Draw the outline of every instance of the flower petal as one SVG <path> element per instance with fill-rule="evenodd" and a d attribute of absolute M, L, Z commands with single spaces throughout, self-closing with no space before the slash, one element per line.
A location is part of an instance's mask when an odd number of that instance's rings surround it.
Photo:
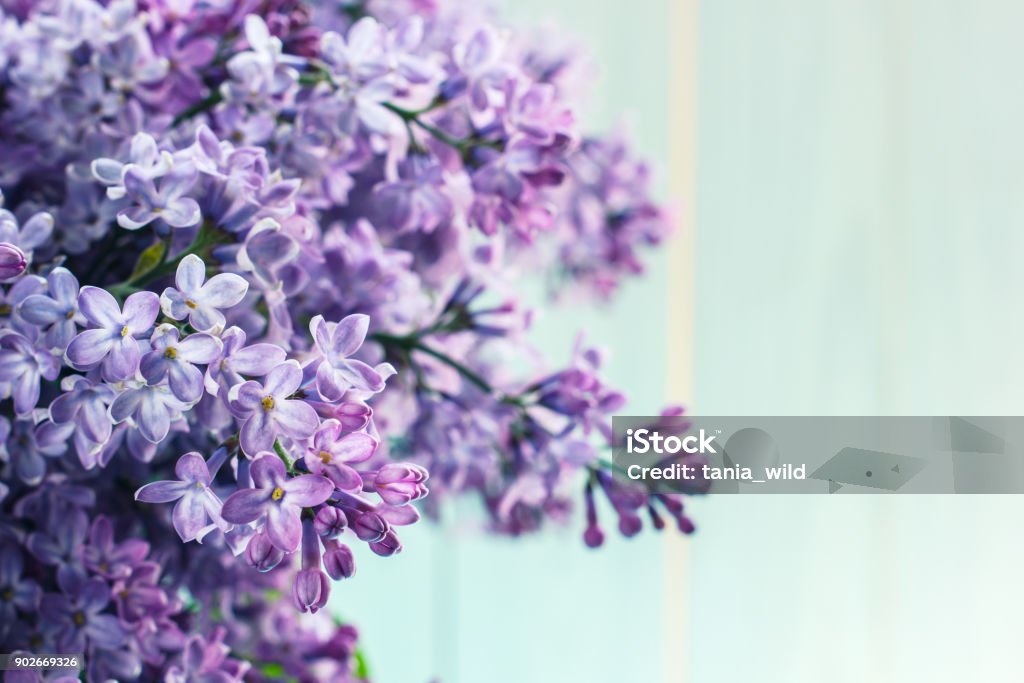
<path fill-rule="evenodd" d="M 247 524 L 257 520 L 262 516 L 267 506 L 271 502 L 270 491 L 259 489 L 243 489 L 232 494 L 225 500 L 221 510 L 221 516 L 224 520 L 233 524 Z"/>
<path fill-rule="evenodd" d="M 289 360 L 273 368 L 267 375 L 264 384 L 264 391 L 269 395 L 283 398 L 295 392 L 301 384 L 302 378 L 302 370 L 296 360 Z"/>
<path fill-rule="evenodd" d="M 135 492 L 135 499 L 142 502 L 151 503 L 165 503 L 174 501 L 182 497 L 190 487 L 188 483 L 180 481 L 163 480 L 144 485 Z"/>
<path fill-rule="evenodd" d="M 79 308 L 85 316 L 93 325 L 112 331 L 123 326 L 121 310 L 112 294 L 105 290 L 91 286 L 84 286 L 78 298 L 78 304 Z"/>
<path fill-rule="evenodd" d="M 118 338 L 110 345 L 110 350 L 103 363 L 103 369 L 104 379 L 116 381 L 131 378 L 139 368 L 141 355 L 136 339 L 130 335 Z"/>
<path fill-rule="evenodd" d="M 168 381 L 171 391 L 175 397 L 186 403 L 191 403 L 198 400 L 203 395 L 203 373 L 196 367 L 186 362 L 171 362 L 168 368 Z"/>
<path fill-rule="evenodd" d="M 172 518 L 173 525 L 184 543 L 193 540 L 203 530 L 207 523 L 206 510 L 202 496 L 195 494 L 196 488 L 190 487 L 189 492 L 180 499 L 173 509 Z"/>
<path fill-rule="evenodd" d="M 335 460 L 346 463 L 361 463 L 372 457 L 378 445 L 378 441 L 370 435 L 362 432 L 355 432 L 345 436 L 330 448 Z"/>
<path fill-rule="evenodd" d="M 264 453 L 255 459 L 251 464 L 250 471 L 254 484 L 259 488 L 269 489 L 278 485 L 286 479 L 287 473 L 284 463 L 273 453 Z"/>
<path fill-rule="evenodd" d="M 165 404 L 156 394 L 155 390 L 147 390 L 140 404 L 136 418 L 136 422 L 140 432 L 145 439 L 152 443 L 160 443 L 168 435 L 170 424 L 170 416 Z"/>
<path fill-rule="evenodd" d="M 307 403 L 297 400 L 279 401 L 272 412 L 274 421 L 280 430 L 286 435 L 296 439 L 306 439 L 314 433 L 319 424 L 319 419 L 314 409 Z"/>
<path fill-rule="evenodd" d="M 133 293 L 126 299 L 124 307 L 124 321 L 131 334 L 137 336 L 149 331 L 155 321 L 160 309 L 159 298 L 155 293 L 147 291 Z"/>
<path fill-rule="evenodd" d="M 274 435 L 270 428 L 270 421 L 265 411 L 257 409 L 246 420 L 240 432 L 240 444 L 243 451 L 246 455 L 252 456 L 262 451 L 267 451 L 273 447 Z"/>
<path fill-rule="evenodd" d="M 215 276 L 202 286 L 198 294 L 198 302 L 220 309 L 229 308 L 237 304 L 243 299 L 249 288 L 249 283 L 242 277 L 233 273 L 222 273 Z"/>
<path fill-rule="evenodd" d="M 91 329 L 78 334 L 70 343 L 65 353 L 65 357 L 70 365 L 76 369 L 85 370 L 95 366 L 108 354 L 114 343 L 115 339 L 108 329 Z"/>
<path fill-rule="evenodd" d="M 287 504 L 309 507 L 323 503 L 334 491 L 334 484 L 324 477 L 316 475 L 309 474 L 295 477 L 280 485 L 286 494 L 284 499 Z"/>
<path fill-rule="evenodd" d="M 270 540 L 276 547 L 285 552 L 294 552 L 298 547 L 301 537 L 300 509 L 295 506 L 277 503 L 269 505 L 266 528 L 266 532 Z"/>
<path fill-rule="evenodd" d="M 198 256 L 194 254 L 188 254 L 182 259 L 177 268 L 176 272 L 175 283 L 178 289 L 187 297 L 189 297 L 197 295 L 205 280 L 206 274 L 206 266 L 202 259 Z"/>
<path fill-rule="evenodd" d="M 178 460 L 175 466 L 175 474 L 181 481 L 192 483 L 201 483 L 205 485 L 209 485 L 211 479 L 208 467 L 205 461 L 198 452 L 190 452 L 181 456 Z"/>
<path fill-rule="evenodd" d="M 331 352 L 341 357 L 347 357 L 356 351 L 363 343 L 369 328 L 369 316 L 362 314 L 352 314 L 341 320 L 333 331 L 331 342 Z"/>
<path fill-rule="evenodd" d="M 180 342 L 177 346 L 178 357 L 190 363 L 209 364 L 219 357 L 222 347 L 220 340 L 208 334 L 200 333 L 190 335 Z"/>
<path fill-rule="evenodd" d="M 241 349 L 231 354 L 229 364 L 233 370 L 243 375 L 254 376 L 263 376 L 270 372 L 273 368 L 283 363 L 286 357 L 286 351 L 275 344 L 263 343 L 258 343 Z"/>

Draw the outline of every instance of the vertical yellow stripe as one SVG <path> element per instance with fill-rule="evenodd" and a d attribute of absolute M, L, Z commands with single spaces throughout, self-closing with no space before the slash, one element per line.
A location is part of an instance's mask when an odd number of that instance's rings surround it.
<path fill-rule="evenodd" d="M 667 377 L 667 402 L 693 406 L 694 279 L 693 272 L 696 225 L 696 114 L 697 0 L 673 0 L 669 5 L 668 38 L 671 49 L 670 150 L 669 173 L 670 189 L 669 200 L 675 212 L 677 230 L 668 247 L 669 269 L 666 315 L 668 319 L 666 341 Z M 663 618 L 663 683 L 682 683 L 690 681 L 690 565 L 689 540 L 678 533 L 666 533 Z"/>

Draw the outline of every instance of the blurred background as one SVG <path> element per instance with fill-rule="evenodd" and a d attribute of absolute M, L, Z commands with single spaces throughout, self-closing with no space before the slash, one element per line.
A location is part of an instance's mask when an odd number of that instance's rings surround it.
<path fill-rule="evenodd" d="M 565 359 L 578 329 L 611 352 L 608 379 L 629 391 L 634 415 L 680 401 L 703 415 L 1002 415 L 1022 413 L 1024 311 L 1016 304 L 1024 287 L 1024 135 L 1024 91 L 1019 86 L 1024 4 L 1010 0 L 636 0 L 519 0 L 507 3 L 506 16 L 518 26 L 554 25 L 589 52 L 597 73 L 580 118 L 591 130 L 629 122 L 636 146 L 658 169 L 661 196 L 679 215 L 681 232 L 652 262 L 651 276 L 626 288 L 610 309 L 541 316 L 536 332 L 552 359 Z M 646 533 L 590 553 L 579 539 L 582 523 L 526 540 L 484 539 L 474 532 L 478 509 L 449 509 L 441 526 L 418 525 L 403 534 L 406 552 L 392 559 L 360 558 L 366 571 L 334 594 L 336 610 L 360 624 L 372 673 L 381 683 L 439 680 L 449 683 L 661 681 L 675 683 L 1020 680 L 1016 655 L 1024 591 L 1017 576 L 1024 557 L 1024 502 L 1017 497 L 835 496 L 709 498 L 693 505 L 698 531 L 690 540 Z"/>

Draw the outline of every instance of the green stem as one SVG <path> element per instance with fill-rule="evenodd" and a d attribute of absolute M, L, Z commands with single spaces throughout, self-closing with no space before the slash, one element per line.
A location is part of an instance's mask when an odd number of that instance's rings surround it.
<path fill-rule="evenodd" d="M 212 109 L 224 99 L 219 89 L 213 89 L 207 97 L 200 101 L 192 105 L 175 116 L 172 122 L 172 128 L 187 120 L 199 114 Z"/>
<path fill-rule="evenodd" d="M 433 357 L 459 372 L 463 377 L 486 393 L 493 394 L 494 390 L 488 382 L 479 375 L 458 361 L 439 351 L 425 345 L 419 341 L 413 348 Z"/>
<path fill-rule="evenodd" d="M 481 376 L 463 364 L 440 351 L 426 345 L 418 335 L 397 336 L 384 333 L 378 333 L 371 336 L 371 338 L 386 346 L 396 347 L 407 352 L 414 351 L 419 351 L 431 356 L 454 369 L 468 381 L 486 393 L 495 394 L 494 388 Z"/>
<path fill-rule="evenodd" d="M 279 441 L 275 439 L 273 447 L 275 453 L 284 463 L 289 474 L 294 474 L 294 469 L 293 464 Z"/>

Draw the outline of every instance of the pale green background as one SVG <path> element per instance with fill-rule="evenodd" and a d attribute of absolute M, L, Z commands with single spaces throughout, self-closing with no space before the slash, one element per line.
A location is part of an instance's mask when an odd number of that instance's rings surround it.
<path fill-rule="evenodd" d="M 1024 3 L 1003 0 L 717 0 L 701 3 L 699 29 L 696 407 L 703 414 L 1020 414 L 1024 404 L 1024 309 L 1024 137 L 1023 42 Z M 1019 497 L 836 497 L 725 497 L 704 501 L 697 515 L 701 533 L 693 545 L 692 678 L 694 682 L 753 681 L 760 683 L 942 683 L 1020 681 L 1024 501 Z"/>
<path fill-rule="evenodd" d="M 694 410 L 703 414 L 1020 414 L 1024 406 L 1024 310 L 1019 303 L 1024 292 L 1024 87 L 1024 3 L 1006 0 L 716 0 L 699 3 L 697 62 L 696 312 Z M 425 681 L 424 671 L 440 674 L 450 683 L 693 681 L 697 683 L 933 683 L 1020 680 L 1024 501 L 1017 497 L 836 497 L 724 497 L 701 502 L 691 554 L 689 623 L 690 661 L 683 671 L 660 672 L 661 611 L 684 607 L 662 604 L 663 548 L 651 535 L 589 554 L 579 546 L 578 528 L 518 543 L 477 539 L 448 530 L 406 533 L 407 552 L 397 559 L 363 561 L 358 579 L 340 590 L 339 607 L 360 622 L 381 683 Z M 639 146 L 649 156 L 664 163 L 672 117 L 668 106 L 670 41 L 682 32 L 667 20 L 670 1 L 519 0 L 510 7 L 518 21 L 557 17 L 592 48 L 604 75 L 583 118 L 599 126 L 633 110 Z M 653 409 L 663 397 L 665 262 L 648 284 L 630 289 L 607 317 L 578 312 L 541 321 L 544 346 L 563 358 L 579 326 L 616 352 L 608 374 L 640 397 L 636 412 Z"/>

